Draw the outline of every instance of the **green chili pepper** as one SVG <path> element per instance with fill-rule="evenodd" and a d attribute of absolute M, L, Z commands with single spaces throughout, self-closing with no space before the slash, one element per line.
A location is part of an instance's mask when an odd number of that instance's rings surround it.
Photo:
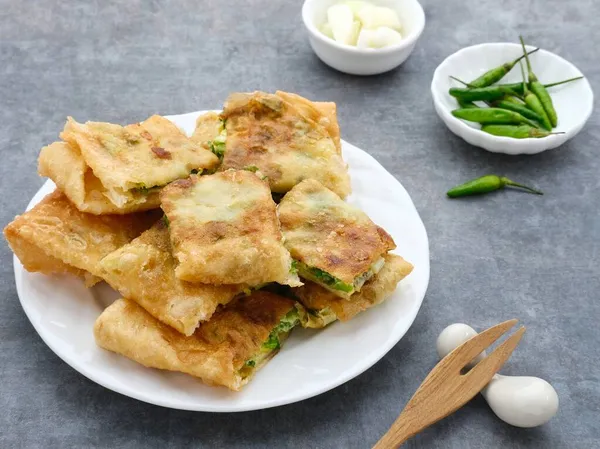
<path fill-rule="evenodd" d="M 519 113 L 527 118 L 543 123 L 544 119 L 541 115 L 530 109 L 517 98 L 513 95 L 506 95 L 500 99 L 493 102 L 487 101 L 488 106 L 504 109 Z M 458 102 L 462 109 L 477 107 L 471 102 L 467 102 L 458 98 Z M 453 79 L 472 88 L 471 85 L 453 76 L 449 76 Z M 521 82 L 521 90 L 523 90 L 523 86 Z M 512 93 L 516 95 L 513 91 Z"/>
<path fill-rule="evenodd" d="M 535 112 L 527 107 L 526 105 L 518 103 L 515 97 L 507 97 L 492 103 L 491 106 L 498 108 L 505 109 L 516 112 L 529 119 L 540 123 L 544 120 L 540 115 Z"/>
<path fill-rule="evenodd" d="M 472 102 L 468 101 L 465 101 L 461 99 L 457 99 L 457 101 L 460 107 L 464 109 L 467 108 L 478 108 L 478 106 Z"/>
<path fill-rule="evenodd" d="M 523 86 L 521 81 L 517 83 L 499 84 L 491 87 L 499 87 L 508 90 L 514 91 L 516 94 L 521 95 L 523 94 Z M 579 80 L 585 78 L 583 75 L 575 77 L 560 81 L 543 85 L 546 89 Z M 473 85 L 451 75 L 450 78 L 455 80 L 464 85 L 470 87 Z"/>
<path fill-rule="evenodd" d="M 509 87 L 505 88 L 504 86 L 509 86 L 507 85 L 488 86 L 487 88 L 475 88 L 473 85 L 451 75 L 450 78 L 455 80 L 464 85 L 470 90 L 479 89 L 479 92 L 487 92 L 492 92 L 492 96 L 496 95 L 495 89 L 499 87 L 503 91 L 505 96 L 512 95 L 520 95 Z M 460 96 L 463 95 L 462 91 L 456 94 Z M 483 89 L 488 89 L 485 91 Z M 522 85 L 521 88 L 522 90 Z M 485 101 L 487 100 L 482 100 Z"/>
<path fill-rule="evenodd" d="M 502 101 L 507 101 L 512 103 L 515 104 L 523 106 L 525 102 L 518 97 L 516 96 L 506 96 Z"/>
<path fill-rule="evenodd" d="M 522 95 L 523 93 L 523 87 L 522 82 L 518 82 L 520 83 L 500 84 L 496 86 L 512 90 L 516 93 Z M 561 81 L 548 84 L 543 84 L 546 89 L 564 84 L 578 80 L 583 79 L 583 76 L 579 76 Z M 452 77 L 455 79 L 457 78 Z"/>
<path fill-rule="evenodd" d="M 536 123 L 515 112 L 504 109 L 496 108 L 480 108 L 476 109 L 470 108 L 465 109 L 457 109 L 452 111 L 453 115 L 458 118 L 469 121 L 484 124 L 527 124 L 533 127 L 537 127 Z"/>
<path fill-rule="evenodd" d="M 526 138 L 541 138 L 556 134 L 563 134 L 561 133 L 551 133 L 547 131 L 527 125 L 521 125 L 517 126 L 513 125 L 500 125 L 490 124 L 488 125 L 483 125 L 481 130 L 490 134 L 498 136 L 517 138 L 519 139 Z"/>
<path fill-rule="evenodd" d="M 543 195 L 543 192 L 515 182 L 505 177 L 501 177 L 496 175 L 487 175 L 457 186 L 451 189 L 447 192 L 447 196 L 451 198 L 482 194 L 501 189 L 507 186 L 517 187 L 523 189 L 529 193 Z"/>
<path fill-rule="evenodd" d="M 454 87 L 449 89 L 449 94 L 458 99 L 465 101 L 493 101 L 514 93 L 512 90 L 496 86 L 488 86 L 490 87 L 478 88 L 458 88 Z"/>
<path fill-rule="evenodd" d="M 551 132 L 552 126 L 550 120 L 545 110 L 538 97 L 534 93 L 529 91 L 527 85 L 525 74 L 522 64 L 521 63 L 521 68 L 523 79 L 522 83 L 524 95 L 524 99 L 527 106 L 541 117 L 541 122 L 542 127 Z"/>
<path fill-rule="evenodd" d="M 525 57 L 525 55 L 523 55 L 513 61 L 503 64 L 486 72 L 482 75 L 469 83 L 470 87 L 480 88 L 489 86 L 496 83 L 504 77 L 519 61 Z M 536 48 L 529 53 L 530 54 L 537 52 L 540 48 Z"/>
<path fill-rule="evenodd" d="M 538 97 L 550 121 L 552 127 L 557 127 L 557 114 L 550 96 L 547 90 L 537 78 L 535 74 L 533 73 L 529 58 L 525 48 L 525 44 L 522 36 L 519 36 L 520 41 L 523 48 L 524 56 L 527 64 L 530 90 Z"/>

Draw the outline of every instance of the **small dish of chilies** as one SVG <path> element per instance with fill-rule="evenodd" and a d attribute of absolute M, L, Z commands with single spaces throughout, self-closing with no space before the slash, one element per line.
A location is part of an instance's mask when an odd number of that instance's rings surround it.
<path fill-rule="evenodd" d="M 452 132 L 472 145 L 494 152 L 510 154 L 533 154 L 558 147 L 573 137 L 581 130 L 592 113 L 593 105 L 593 93 L 588 81 L 575 66 L 561 57 L 550 52 L 533 46 L 525 46 L 531 66 L 541 85 L 555 85 L 547 88 L 557 115 L 557 121 L 548 130 L 534 120 L 535 114 L 528 115 L 521 123 L 508 124 L 509 115 L 521 116 L 518 112 L 498 107 L 498 103 L 513 99 L 512 95 L 490 98 L 488 102 L 475 101 L 480 110 L 469 110 L 472 103 L 466 100 L 472 89 L 486 72 L 508 63 L 512 68 L 508 73 L 492 83 L 492 88 L 498 91 L 509 90 L 510 86 L 524 81 L 519 62 L 511 64 L 523 55 L 523 48 L 517 40 L 515 43 L 486 43 L 465 48 L 449 56 L 435 70 L 431 86 L 431 90 L 435 108 L 438 115 Z M 526 77 L 529 81 L 527 64 L 524 58 L 522 62 Z M 516 99 L 517 108 L 526 103 Z M 583 77 L 563 84 L 558 82 Z M 529 37 L 530 44 L 540 44 Z M 494 122 L 496 115 L 499 121 Z"/>

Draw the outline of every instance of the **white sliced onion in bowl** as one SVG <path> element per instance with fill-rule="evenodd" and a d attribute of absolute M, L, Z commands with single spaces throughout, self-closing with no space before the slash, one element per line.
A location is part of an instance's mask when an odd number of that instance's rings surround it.
<path fill-rule="evenodd" d="M 397 44 L 402 41 L 402 37 L 400 33 L 388 27 L 380 27 L 374 30 L 362 29 L 358 37 L 357 44 L 357 48 L 374 48 L 372 49 L 382 48 Z"/>
<path fill-rule="evenodd" d="M 335 40 L 344 44 L 351 45 L 352 35 L 353 37 L 354 21 L 354 16 L 350 7 L 344 4 L 336 4 L 327 9 L 327 14 L 328 22 L 331 28 Z"/>
<path fill-rule="evenodd" d="M 356 14 L 363 27 L 370 30 L 377 29 L 381 27 L 387 27 L 398 31 L 402 29 L 402 26 L 397 12 L 390 8 L 376 6 L 368 4 L 361 8 Z"/>

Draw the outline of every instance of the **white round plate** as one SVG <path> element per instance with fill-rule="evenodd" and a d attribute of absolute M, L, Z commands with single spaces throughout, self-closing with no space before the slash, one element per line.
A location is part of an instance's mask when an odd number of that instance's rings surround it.
<path fill-rule="evenodd" d="M 451 111 L 458 108 L 457 100 L 448 94 L 450 87 L 465 87 L 449 77 L 453 76 L 468 82 L 478 77 L 492 68 L 497 67 L 522 55 L 522 48 L 519 44 L 509 43 L 487 43 L 464 48 L 446 58 L 435 70 L 431 86 L 431 91 L 436 111 L 438 115 L 452 132 L 469 143 L 492 152 L 511 154 L 533 154 L 558 147 L 579 133 L 592 113 L 594 100 L 592 90 L 587 79 L 581 80 L 550 88 L 549 92 L 558 115 L 558 125 L 553 131 L 563 133 L 540 138 L 517 139 L 490 135 L 480 130 L 480 125 L 458 119 L 452 115 Z M 545 50 L 540 50 L 530 56 L 532 67 L 540 81 L 547 84 L 583 75 L 574 65 L 557 55 Z M 499 83 L 511 83 L 523 81 L 518 63 Z M 534 50 L 533 46 L 527 46 L 528 51 Z"/>
<path fill-rule="evenodd" d="M 429 282 L 429 249 L 425 228 L 408 194 L 401 184 L 374 159 L 361 150 L 343 141 L 344 158 L 349 165 L 353 191 L 349 202 L 360 207 L 376 222 L 392 235 L 398 246 L 397 252 L 416 266 L 411 275 L 401 282 L 397 290 L 389 300 L 346 323 L 337 322 L 320 331 L 295 329 L 278 355 L 263 368 L 241 392 L 233 392 L 221 387 L 210 387 L 188 375 L 146 368 L 121 356 L 101 349 L 95 345 L 92 329 L 96 319 L 107 305 L 119 295 L 104 283 L 87 290 L 79 279 L 63 276 L 52 277 L 25 271 L 15 256 L 14 262 L 17 291 L 23 308 L 34 327 L 47 345 L 68 364 L 93 381 L 119 393 L 150 403 L 177 409 L 217 412 L 229 412 L 261 409 L 292 403 L 321 394 L 357 376 L 381 359 L 404 335 L 411 326 L 422 303 Z M 196 118 L 201 112 L 168 117 L 188 133 L 193 133 Z M 29 205 L 29 209 L 55 188 L 49 180 L 37 193 Z"/>

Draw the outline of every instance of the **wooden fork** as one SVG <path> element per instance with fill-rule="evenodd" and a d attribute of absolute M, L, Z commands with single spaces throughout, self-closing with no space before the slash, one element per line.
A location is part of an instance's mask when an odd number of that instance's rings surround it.
<path fill-rule="evenodd" d="M 493 376 L 509 358 L 525 331 L 525 326 L 521 328 L 469 371 L 465 373 L 461 372 L 476 356 L 490 346 L 516 324 L 518 320 L 514 319 L 499 324 L 490 328 L 467 341 L 455 349 L 438 363 L 425 379 L 399 416 L 388 431 L 372 449 L 387 449 L 396 448 L 425 428 L 449 415 L 468 402 L 490 382 Z"/>

